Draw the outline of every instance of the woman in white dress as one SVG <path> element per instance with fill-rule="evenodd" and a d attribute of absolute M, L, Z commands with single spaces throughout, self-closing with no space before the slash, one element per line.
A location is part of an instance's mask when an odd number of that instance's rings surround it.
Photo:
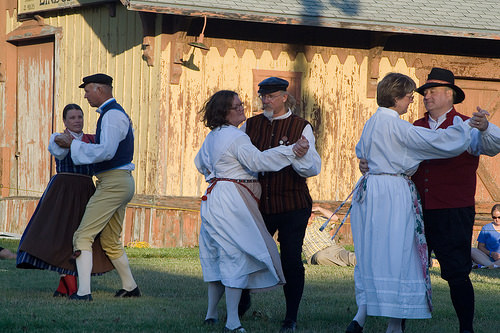
<path fill-rule="evenodd" d="M 399 117 L 407 111 L 409 104 L 413 102 L 413 92 L 416 86 L 410 77 L 397 73 L 390 73 L 381 80 L 377 87 L 377 102 L 379 106 L 376 112 L 365 124 L 360 140 L 356 146 L 356 157 L 368 160 L 369 171 L 359 181 L 352 200 L 351 225 L 357 262 L 354 273 L 356 298 L 358 312 L 345 332 L 361 332 L 367 316 L 381 316 L 390 318 L 386 332 L 404 332 L 404 319 L 422 319 L 431 317 L 432 306 L 426 242 L 425 241 L 420 202 L 414 185 L 409 178 L 416 170 L 420 162 L 428 159 L 447 158 L 456 156 L 466 150 L 470 141 L 470 127 L 455 116 L 453 127 L 434 131 L 421 127 L 417 127 Z"/>
<path fill-rule="evenodd" d="M 208 307 L 205 324 L 215 324 L 218 320 L 217 305 L 224 292 L 226 293 L 227 319 L 224 332 L 245 332 L 238 317 L 238 306 L 242 289 L 265 290 L 285 283 L 277 247 L 266 228 L 258 208 L 258 202 L 261 192 L 256 173 L 262 171 L 278 171 L 306 153 L 310 144 L 304 137 L 291 146 L 281 146 L 261 152 L 253 146 L 248 136 L 236 127 L 246 119 L 241 100 L 234 91 L 223 90 L 214 94 L 205 104 L 201 112 L 205 125 L 211 129 L 195 159 L 196 167 L 210 185 L 202 199 L 200 212 L 202 221 L 199 240 L 201 265 L 205 282 L 208 282 Z"/>

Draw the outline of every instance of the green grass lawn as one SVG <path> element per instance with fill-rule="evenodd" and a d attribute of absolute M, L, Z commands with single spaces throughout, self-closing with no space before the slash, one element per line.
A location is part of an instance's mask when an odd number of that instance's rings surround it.
<path fill-rule="evenodd" d="M 92 279 L 93 302 L 77 302 L 51 297 L 58 283 L 58 275 L 54 272 L 16 269 L 14 260 L 0 260 L 0 332 L 221 332 L 224 326 L 225 308 L 224 298 L 219 305 L 220 324 L 212 328 L 202 326 L 207 299 L 206 285 L 203 281 L 198 256 L 198 249 L 127 249 L 133 273 L 144 296 L 136 299 L 116 299 L 112 296 L 121 287 L 118 275 L 114 271 Z M 325 267 L 306 265 L 306 283 L 298 320 L 299 332 L 343 332 L 356 312 L 352 267 Z M 475 270 L 471 276 L 475 287 L 476 299 L 475 330 L 479 333 L 500 333 L 499 299 L 500 295 L 500 269 L 494 270 Z M 439 270 L 434 267 L 431 271 L 432 276 L 434 307 L 433 318 L 429 320 L 408 320 L 406 332 L 458 332 L 458 325 L 450 299 L 447 285 L 439 276 Z M 281 288 L 272 291 L 253 295 L 251 308 L 242 320 L 243 326 L 250 332 L 278 332 L 284 313 L 284 300 Z M 385 332 L 386 319 L 369 317 L 363 332 Z M 1 240 L 1 245 L 15 251 L 18 242 Z"/>

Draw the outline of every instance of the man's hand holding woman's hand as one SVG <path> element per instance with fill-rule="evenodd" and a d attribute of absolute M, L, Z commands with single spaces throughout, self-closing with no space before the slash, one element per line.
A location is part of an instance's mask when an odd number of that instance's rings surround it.
<path fill-rule="evenodd" d="M 69 132 L 67 129 L 63 133 L 59 135 L 54 138 L 54 142 L 62 148 L 70 148 L 73 137 Z"/>
<path fill-rule="evenodd" d="M 364 175 L 369 171 L 368 162 L 366 159 L 360 159 L 359 166 L 360 172 Z"/>
<path fill-rule="evenodd" d="M 472 118 L 471 118 L 469 123 L 471 127 L 476 128 L 481 131 L 483 131 L 487 129 L 489 124 L 487 117 L 487 116 L 491 115 L 487 111 L 478 106 L 477 107 L 477 112 L 474 112 Z"/>
<path fill-rule="evenodd" d="M 309 148 L 309 141 L 302 135 L 300 139 L 295 143 L 292 149 L 296 156 L 299 157 L 303 157 L 307 152 Z"/>

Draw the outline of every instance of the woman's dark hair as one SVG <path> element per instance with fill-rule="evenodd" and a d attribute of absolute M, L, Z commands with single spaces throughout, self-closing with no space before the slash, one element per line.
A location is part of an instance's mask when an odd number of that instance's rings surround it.
<path fill-rule="evenodd" d="M 80 110 L 82 113 L 83 116 L 83 112 L 80 106 L 76 104 L 68 104 L 64 107 L 63 112 L 63 119 L 67 119 L 66 118 L 68 111 L 73 109 Z"/>
<path fill-rule="evenodd" d="M 500 204 L 496 204 L 492 207 L 491 212 L 492 217 L 493 215 L 494 211 L 499 211 L 500 213 Z"/>
<path fill-rule="evenodd" d="M 402 98 L 406 95 L 412 92 L 416 89 L 416 85 L 414 81 L 409 77 L 403 74 L 397 73 L 389 73 L 378 83 L 377 88 L 377 104 L 382 107 L 386 107 L 388 108 L 394 106 L 397 98 Z"/>
<path fill-rule="evenodd" d="M 200 111 L 202 115 L 202 120 L 205 126 L 213 130 L 214 129 L 222 125 L 228 124 L 226 118 L 232 106 L 234 98 L 237 94 L 236 92 L 228 90 L 222 90 L 217 92 L 208 99 L 205 103 L 203 107 Z"/>

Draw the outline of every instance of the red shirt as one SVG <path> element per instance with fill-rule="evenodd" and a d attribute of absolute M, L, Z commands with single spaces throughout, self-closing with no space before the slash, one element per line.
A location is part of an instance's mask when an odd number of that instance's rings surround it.
<path fill-rule="evenodd" d="M 476 189 L 476 173 L 479 163 L 479 156 L 472 155 L 467 152 L 453 158 L 426 160 L 421 163 L 417 171 L 412 177 L 421 197 L 423 209 L 435 209 L 458 208 L 474 206 L 475 202 L 474 198 Z M 438 128 L 446 128 L 452 125 L 454 116 L 459 116 L 464 120 L 470 118 L 458 113 L 454 108 L 447 113 L 445 121 Z M 429 115 L 426 111 L 424 117 L 414 122 L 414 125 L 429 128 Z"/>

